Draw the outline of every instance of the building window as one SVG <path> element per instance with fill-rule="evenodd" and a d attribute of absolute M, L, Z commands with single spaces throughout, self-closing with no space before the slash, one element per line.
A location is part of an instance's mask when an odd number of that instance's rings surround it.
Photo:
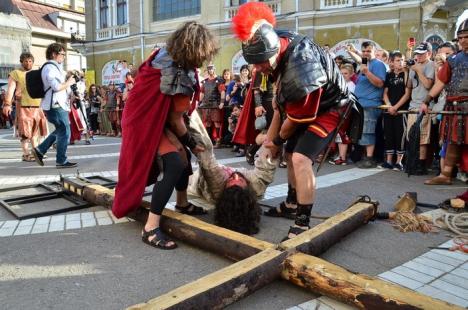
<path fill-rule="evenodd" d="M 109 14 L 109 1 L 111 0 L 100 0 L 100 15 L 99 13 L 100 21 L 100 29 L 106 28 L 109 27 L 109 18 L 108 20 Z"/>
<path fill-rule="evenodd" d="M 243 4 L 247 2 L 247 0 L 230 0 L 230 5 L 233 6 L 238 6 Z"/>
<path fill-rule="evenodd" d="M 117 0 L 117 25 L 123 25 L 127 23 L 127 0 Z"/>
<path fill-rule="evenodd" d="M 154 21 L 156 21 L 174 18 L 193 15 L 200 14 L 200 0 L 154 0 L 153 5 L 153 17 Z"/>

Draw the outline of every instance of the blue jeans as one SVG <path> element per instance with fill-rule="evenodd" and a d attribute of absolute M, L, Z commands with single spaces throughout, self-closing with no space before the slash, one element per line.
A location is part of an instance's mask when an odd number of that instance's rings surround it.
<path fill-rule="evenodd" d="M 56 159 L 56 164 L 65 164 L 67 161 L 66 153 L 68 144 L 70 137 L 71 131 L 70 133 L 69 113 L 61 108 L 56 109 L 52 108 L 48 111 L 44 111 L 46 115 L 48 121 L 54 125 L 55 129 L 37 148 L 41 154 L 45 154 L 55 141 L 57 148 Z"/>

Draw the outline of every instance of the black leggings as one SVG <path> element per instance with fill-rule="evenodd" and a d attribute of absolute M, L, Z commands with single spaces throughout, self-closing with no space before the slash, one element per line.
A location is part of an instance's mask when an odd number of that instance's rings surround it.
<path fill-rule="evenodd" d="M 187 166 L 185 166 L 179 153 L 175 152 L 171 152 L 162 156 L 163 166 L 163 178 L 155 183 L 152 194 L 151 207 L 151 212 L 158 215 L 162 214 L 163 210 L 170 198 L 175 187 L 176 191 L 182 191 L 187 189 L 189 179 L 190 171 Z"/>

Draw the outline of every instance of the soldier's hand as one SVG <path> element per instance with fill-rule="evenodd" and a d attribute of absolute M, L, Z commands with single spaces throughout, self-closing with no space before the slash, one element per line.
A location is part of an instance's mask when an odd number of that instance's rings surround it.
<path fill-rule="evenodd" d="M 270 151 L 272 158 L 276 158 L 278 156 L 279 152 L 279 147 L 275 145 L 272 141 L 266 140 L 265 140 L 263 144 L 267 150 L 268 149 Z"/>

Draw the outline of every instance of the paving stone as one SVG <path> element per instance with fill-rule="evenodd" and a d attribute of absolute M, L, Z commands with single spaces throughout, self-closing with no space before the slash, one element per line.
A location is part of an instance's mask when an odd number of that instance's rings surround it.
<path fill-rule="evenodd" d="M 430 285 L 446 292 L 457 296 L 461 298 L 468 298 L 468 290 L 458 286 L 439 279 L 434 281 L 430 284 Z"/>
<path fill-rule="evenodd" d="M 73 221 L 79 221 L 81 219 L 81 215 L 79 213 L 75 213 L 73 214 L 67 214 L 66 217 L 66 222 Z"/>
<path fill-rule="evenodd" d="M 48 231 L 49 225 L 47 224 L 38 224 L 36 221 L 36 223 L 33 227 L 31 234 L 44 233 Z"/>
<path fill-rule="evenodd" d="M 54 215 L 56 216 L 52 216 L 50 221 L 51 225 L 53 223 L 63 223 L 65 220 L 65 216 L 63 215 Z"/>
<path fill-rule="evenodd" d="M 412 261 L 420 263 L 424 265 L 432 267 L 443 271 L 448 272 L 454 269 L 455 268 L 454 266 L 443 263 L 426 258 L 420 256 L 416 258 Z"/>
<path fill-rule="evenodd" d="M 51 223 L 49 227 L 49 232 L 59 231 L 63 231 L 64 229 L 64 223 Z"/>
<path fill-rule="evenodd" d="M 440 278 L 440 279 L 444 281 L 458 286 L 466 290 L 468 290 L 468 280 L 455 274 L 456 273 L 448 273 L 450 274 L 446 274 Z M 465 297 L 468 299 L 468 296 Z"/>
<path fill-rule="evenodd" d="M 468 255 L 462 252 L 458 251 L 442 250 L 438 249 L 434 249 L 429 252 L 430 253 L 438 253 L 436 254 L 447 256 L 455 259 L 464 261 L 464 262 L 468 261 Z M 444 246 L 442 247 L 446 247 L 448 246 Z"/>
<path fill-rule="evenodd" d="M 445 272 L 441 270 L 413 261 L 410 261 L 402 265 L 406 267 L 420 272 L 434 277 L 438 277 L 444 274 Z"/>
<path fill-rule="evenodd" d="M 92 218 L 93 219 L 89 218 L 91 219 L 86 219 L 82 220 L 82 225 L 83 229 L 85 227 L 93 227 L 97 225 L 96 223 L 96 219 Z"/>
<path fill-rule="evenodd" d="M 17 220 L 8 220 L 10 221 L 5 221 L 5 222 L 2 227 L 2 229 L 5 228 L 16 228 L 16 227 L 19 223 L 19 221 Z"/>
<path fill-rule="evenodd" d="M 415 289 L 420 287 L 424 285 L 424 284 L 420 282 L 406 277 L 396 273 L 390 271 L 380 274 L 379 277 L 380 277 L 391 282 L 395 283 L 414 290 Z"/>
<path fill-rule="evenodd" d="M 436 288 L 429 285 L 427 285 L 423 287 L 415 290 L 417 291 L 424 294 L 434 298 L 442 300 L 462 307 L 468 307 L 468 300 L 463 299 L 451 294 Z"/>
<path fill-rule="evenodd" d="M 108 211 L 96 211 L 95 214 L 95 216 L 97 219 L 102 218 L 108 218 L 109 216 L 109 215 Z"/>
<path fill-rule="evenodd" d="M 51 219 L 50 215 L 45 217 L 41 217 L 37 218 L 35 224 L 40 225 L 42 225 L 49 224 L 49 223 Z"/>
<path fill-rule="evenodd" d="M 0 228 L 1 228 L 5 221 L 0 221 Z"/>
<path fill-rule="evenodd" d="M 302 309 L 296 306 L 292 307 L 285 310 L 302 310 Z"/>
<path fill-rule="evenodd" d="M 463 263 L 463 261 L 461 260 L 450 257 L 436 253 L 430 252 L 428 252 L 421 256 L 422 257 L 427 258 L 433 260 L 446 264 L 453 265 L 451 266 L 457 267 Z"/>
<path fill-rule="evenodd" d="M 67 230 L 72 229 L 77 229 L 81 228 L 81 220 L 74 220 L 68 221 L 67 219 L 66 224 L 66 228 Z"/>
<path fill-rule="evenodd" d="M 468 270 L 468 263 L 465 263 L 461 266 L 459 266 L 463 269 Z"/>
<path fill-rule="evenodd" d="M 468 282 L 468 270 L 465 269 L 461 267 L 458 268 L 453 270 L 451 273 L 455 274 L 460 277 L 467 279 Z"/>
<path fill-rule="evenodd" d="M 111 213 L 111 217 L 113 221 L 113 222 L 117 224 L 118 223 L 124 223 L 129 222 L 128 219 L 129 218 L 123 217 L 119 219 L 117 218 L 112 214 Z"/>
<path fill-rule="evenodd" d="M 112 219 L 109 217 L 99 217 L 101 218 L 97 218 L 98 224 L 101 225 L 109 225 L 113 224 Z"/>
<path fill-rule="evenodd" d="M 92 212 L 83 212 L 85 213 L 81 213 L 81 218 L 82 220 L 89 219 L 94 219 L 95 217 L 94 218 L 94 213 Z"/>
<path fill-rule="evenodd" d="M 28 226 L 32 226 L 34 223 L 36 219 L 34 218 L 31 219 L 21 220 L 18 225 L 18 227 Z"/>
<path fill-rule="evenodd" d="M 31 230 L 32 230 L 32 226 L 18 226 L 14 233 L 15 236 L 21 235 L 25 235 L 30 234 Z"/>
<path fill-rule="evenodd" d="M 426 274 L 409 268 L 404 266 L 399 266 L 395 268 L 391 270 L 391 271 L 407 277 L 422 283 L 426 284 L 430 282 L 436 278 L 434 277 Z"/>
<path fill-rule="evenodd" d="M 0 237 L 4 237 L 11 236 L 13 235 L 13 231 L 14 232 L 16 227 L 7 227 L 9 228 L 4 228 L 0 229 Z"/>

